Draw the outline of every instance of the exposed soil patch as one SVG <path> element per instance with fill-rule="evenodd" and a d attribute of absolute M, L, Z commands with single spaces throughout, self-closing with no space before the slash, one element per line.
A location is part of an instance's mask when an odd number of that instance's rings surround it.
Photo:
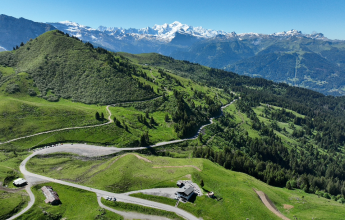
<path fill-rule="evenodd" d="M 194 168 L 199 171 L 201 171 L 201 169 L 193 165 L 186 165 L 182 166 L 165 166 L 151 167 L 155 169 L 160 168 L 177 168 L 190 167 Z"/>
<path fill-rule="evenodd" d="M 283 204 L 284 208 L 285 209 L 289 210 L 293 208 L 294 208 L 294 206 L 286 204 Z"/>
<path fill-rule="evenodd" d="M 187 178 L 190 179 L 192 179 L 192 178 L 191 174 L 188 174 L 184 176 Z"/>
<path fill-rule="evenodd" d="M 63 169 L 63 167 L 59 167 L 55 170 L 59 171 Z"/>
<path fill-rule="evenodd" d="M 147 162 L 151 163 L 153 162 L 148 159 L 140 156 L 136 154 L 134 154 L 138 159 L 143 160 Z"/>

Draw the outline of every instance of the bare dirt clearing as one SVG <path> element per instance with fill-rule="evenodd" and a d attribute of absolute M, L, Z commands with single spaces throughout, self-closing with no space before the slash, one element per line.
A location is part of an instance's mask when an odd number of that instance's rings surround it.
<path fill-rule="evenodd" d="M 285 209 L 289 210 L 293 208 L 294 208 L 294 206 L 286 204 L 283 204 L 284 208 Z"/>

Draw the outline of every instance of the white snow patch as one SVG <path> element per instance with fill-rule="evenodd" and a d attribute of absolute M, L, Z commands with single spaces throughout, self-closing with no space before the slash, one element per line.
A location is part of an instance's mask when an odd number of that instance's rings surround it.
<path fill-rule="evenodd" d="M 120 40 L 130 37 L 136 40 L 145 39 L 154 41 L 169 42 L 176 36 L 176 33 L 192 35 L 197 38 L 206 39 L 214 38 L 220 35 L 223 39 L 236 38 L 240 40 L 251 38 L 253 39 L 253 44 L 259 44 L 261 40 L 256 40 L 256 38 L 261 38 L 266 36 L 271 37 L 276 37 L 283 38 L 292 36 L 323 39 L 327 39 L 320 33 L 304 34 L 300 31 L 294 30 L 279 32 L 267 35 L 266 34 L 252 33 L 245 33 L 237 34 L 234 32 L 231 33 L 219 30 L 206 29 L 202 27 L 195 27 L 176 21 L 170 24 L 165 23 L 161 25 L 156 24 L 152 27 L 140 28 L 142 29 L 131 28 L 125 29 L 121 27 L 110 27 L 100 26 L 96 29 L 70 21 L 63 21 L 56 23 L 50 23 L 57 28 L 66 32 L 70 33 L 79 38 L 87 40 L 99 40 L 107 35 Z"/>

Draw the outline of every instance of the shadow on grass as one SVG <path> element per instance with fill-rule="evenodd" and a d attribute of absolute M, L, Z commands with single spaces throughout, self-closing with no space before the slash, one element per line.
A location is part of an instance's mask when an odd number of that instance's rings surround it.
<path fill-rule="evenodd" d="M 197 197 L 197 195 L 195 192 L 190 198 L 188 201 L 192 203 L 194 203 Z"/>

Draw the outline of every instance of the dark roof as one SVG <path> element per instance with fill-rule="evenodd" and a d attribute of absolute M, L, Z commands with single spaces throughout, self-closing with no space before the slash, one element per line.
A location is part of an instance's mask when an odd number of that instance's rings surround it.
<path fill-rule="evenodd" d="M 191 186 L 187 187 L 185 187 L 178 191 L 180 193 L 182 193 L 186 195 L 187 196 L 191 194 L 194 190 L 195 189 Z"/>

